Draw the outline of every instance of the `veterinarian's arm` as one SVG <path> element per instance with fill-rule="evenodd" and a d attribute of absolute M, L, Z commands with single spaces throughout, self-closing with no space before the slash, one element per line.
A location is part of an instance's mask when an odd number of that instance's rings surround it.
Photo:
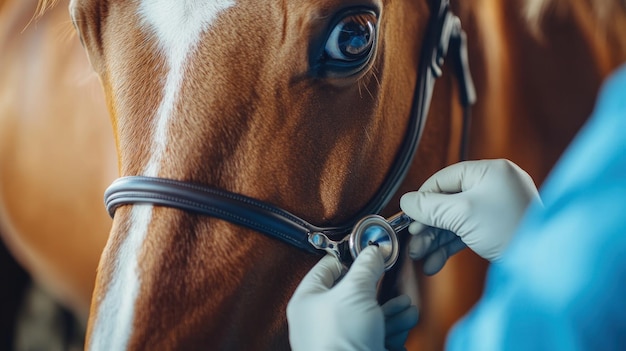
<path fill-rule="evenodd" d="M 601 91 L 593 114 L 560 159 L 542 186 L 543 207 L 533 203 L 520 224 L 513 240 L 502 259 L 490 266 L 484 295 L 468 315 L 456 325 L 447 342 L 447 350 L 624 350 L 626 343 L 626 237 L 626 176 L 626 137 L 626 65 L 607 81 Z"/>
<path fill-rule="evenodd" d="M 404 346 L 409 330 L 417 324 L 417 311 L 407 296 L 397 297 L 380 306 L 376 299 L 377 285 L 384 271 L 383 257 L 378 248 L 370 246 L 361 252 L 345 276 L 338 281 L 342 273 L 342 266 L 334 256 L 327 255 L 306 275 L 295 292 L 287 307 L 287 317 L 289 325 L 289 337 L 292 349 L 296 351 L 339 350 L 404 350 Z"/>
<path fill-rule="evenodd" d="M 424 269 L 425 274 L 433 274 L 439 271 L 449 257 L 467 246 L 484 258 L 491 261 L 499 259 L 514 233 L 519 222 L 531 201 L 541 201 L 536 188 L 530 176 L 518 166 L 507 160 L 483 160 L 457 163 L 438 172 L 428 179 L 418 191 L 405 194 L 401 200 L 401 209 L 415 221 L 408 229 L 413 235 L 409 244 L 409 255 L 415 260 L 425 258 Z"/>

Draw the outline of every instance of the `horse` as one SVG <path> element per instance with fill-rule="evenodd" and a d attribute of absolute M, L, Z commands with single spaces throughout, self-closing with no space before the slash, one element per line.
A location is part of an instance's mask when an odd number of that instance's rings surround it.
<path fill-rule="evenodd" d="M 278 240 L 270 240 L 258 231 L 279 232 L 276 237 L 288 236 L 280 227 L 313 222 L 317 228 L 340 228 L 363 210 L 370 213 L 369 203 L 395 194 L 400 182 L 384 183 L 400 157 L 401 173 L 424 172 L 422 178 L 446 164 L 459 147 L 451 148 L 455 84 L 450 75 L 441 78 L 438 103 L 434 103 L 429 118 L 414 122 L 418 132 L 425 123 L 421 149 L 428 152 L 414 163 L 402 160 L 403 141 L 412 129 L 412 110 L 425 111 L 420 103 L 413 109 L 414 91 L 419 90 L 418 63 L 427 25 L 447 11 L 418 2 L 352 4 L 338 1 L 299 3 L 263 4 L 263 17 L 258 16 L 261 5 L 255 2 L 120 2 L 72 1 L 70 14 L 105 92 L 115 135 L 121 180 L 110 188 L 115 204 L 108 207 L 114 218 L 110 236 L 100 261 L 85 344 L 91 349 L 197 348 L 228 349 L 288 349 L 284 307 L 299 280 L 320 256 Z M 433 52 L 441 51 L 439 41 L 434 41 Z M 406 186 L 415 188 L 415 174 Z M 287 241 L 307 241 L 306 237 Z"/>
<path fill-rule="evenodd" d="M 106 104 L 101 96 L 98 78 L 92 74 L 81 47 L 68 34 L 69 19 L 63 6 L 40 5 L 47 14 L 33 21 L 34 1 L 2 1 L 2 32 L 3 62 L 1 150 L 1 219 L 3 239 L 15 256 L 38 283 L 42 284 L 81 318 L 86 318 L 93 288 L 93 278 L 97 260 L 107 238 L 111 222 L 101 209 L 102 191 L 118 175 L 114 137 L 107 121 Z M 429 143 L 425 138 L 420 145 L 428 151 L 418 156 L 423 172 L 410 171 L 413 177 L 424 177 L 443 166 L 447 155 L 456 155 L 456 147 L 433 141 Z M 374 90 L 376 75 L 369 73 L 370 84 L 359 86 L 359 97 L 368 95 Z M 425 129 L 427 134 L 440 123 L 441 132 L 448 133 L 448 123 L 436 122 L 431 117 Z M 353 171 L 346 166 L 336 174 L 328 173 L 324 182 Z M 42 73 L 39 80 L 22 80 L 18 77 L 28 77 L 33 72 Z M 364 197 L 365 188 L 343 196 L 347 202 L 347 196 Z M 443 100 L 439 109 L 445 112 L 452 108 L 449 101 Z M 401 87 L 413 84 L 412 80 L 403 77 Z M 420 52 L 416 48 L 410 55 L 413 62 Z M 424 26 L 411 19 L 411 29 Z M 397 88 L 388 85 L 387 94 L 392 94 Z M 411 103 L 405 100 L 398 108 L 402 109 Z M 386 113 L 393 114 L 396 108 L 387 108 Z M 332 201 L 332 194 L 325 194 L 327 201 Z M 448 80 L 446 90 L 452 89 Z M 437 89 L 443 89 L 444 80 Z M 389 32 L 396 36 L 402 32 Z M 333 152 L 341 153 L 340 147 Z"/>
<path fill-rule="evenodd" d="M 105 102 L 101 95 L 98 79 L 91 71 L 78 40 L 67 39 L 70 23 L 65 2 L 47 10 L 46 15 L 31 22 L 35 1 L 2 0 L 0 4 L 1 89 L 0 168 L 0 221 L 2 237 L 23 266 L 64 304 L 85 319 L 92 292 L 95 268 L 112 223 L 101 207 L 103 191 L 118 175 L 116 154 Z M 501 3 L 483 0 L 452 4 L 470 37 L 470 58 L 479 98 L 473 113 L 470 157 L 508 157 L 521 164 L 539 182 L 587 114 L 598 84 L 615 63 L 615 48 L 590 34 L 586 11 L 577 11 L 573 25 L 567 17 L 561 17 L 544 32 L 549 45 L 570 42 L 582 34 L 584 47 L 577 47 L 575 59 L 569 65 L 554 67 L 547 75 L 561 72 L 562 85 L 550 79 L 559 89 L 545 88 L 545 71 L 517 69 L 526 67 L 523 63 L 511 64 L 510 57 L 533 57 L 529 52 L 549 55 L 558 63 L 567 45 L 552 47 L 529 35 L 522 20 L 514 14 L 520 9 L 517 1 Z M 452 259 L 439 275 L 422 282 L 421 322 L 411 343 L 417 348 L 440 349 L 446 331 L 473 303 L 480 293 L 482 269 L 467 269 L 471 266 L 485 267 L 483 262 L 467 252 Z M 398 192 L 413 190 L 429 175 L 446 164 L 456 161 L 458 145 L 452 145 L 459 139 L 460 119 L 451 91 L 457 89 L 445 69 L 435 88 L 434 101 L 413 167 Z M 568 114 L 549 109 L 552 104 L 537 104 L 536 97 L 519 93 L 530 91 L 563 99 L 562 88 L 572 89 L 578 85 L 586 88 L 576 93 L 577 98 Z M 422 13 L 418 17 L 400 16 L 402 24 L 417 29 L 404 37 L 419 40 L 426 16 L 428 4 L 419 4 Z M 519 138 L 530 133 L 533 152 L 517 147 Z M 533 107 L 531 119 L 519 109 Z M 511 37 L 524 43 L 523 49 L 518 49 Z M 523 133 L 505 121 L 523 125 Z M 581 76 L 581 63 L 592 73 Z M 550 147 L 550 153 L 536 155 L 543 147 Z M 519 86 L 515 94 L 509 92 L 510 86 Z M 386 209 L 383 213 L 392 214 L 396 209 Z M 337 115 L 345 116 L 345 105 Z M 505 116 L 498 121 L 488 116 Z M 40 77 L 36 81 L 20 77 Z M 258 262 L 270 259 L 264 255 Z M 231 326 L 223 326 L 230 334 Z M 297 274 L 288 278 L 297 281 Z M 305 255 L 304 260 L 316 260 Z M 585 83 L 571 84 L 572 80 Z"/>

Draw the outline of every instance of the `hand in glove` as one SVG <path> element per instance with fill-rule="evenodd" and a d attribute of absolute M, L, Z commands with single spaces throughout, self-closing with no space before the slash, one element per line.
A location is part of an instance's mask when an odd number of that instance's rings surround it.
<path fill-rule="evenodd" d="M 383 257 L 377 247 L 367 247 L 359 255 L 343 278 L 337 282 L 342 273 L 342 266 L 334 256 L 328 255 L 321 259 L 304 278 L 296 290 L 287 307 L 287 317 L 289 325 L 289 338 L 293 351 L 346 350 L 403 350 L 408 332 L 417 322 L 417 309 L 410 305 L 410 299 L 406 296 L 401 296 L 389 301 L 381 307 L 376 300 L 377 285 L 384 271 Z"/>
<path fill-rule="evenodd" d="M 467 246 L 482 257 L 491 261 L 499 259 L 512 237 L 527 207 L 532 200 L 540 200 L 536 187 L 528 174 L 512 162 L 500 159 L 461 162 L 443 169 L 429 178 L 418 191 L 405 194 L 401 199 L 400 205 L 403 211 L 416 221 L 409 226 L 410 233 L 414 235 L 409 244 L 409 255 L 415 260 L 425 258 L 424 269 L 425 274 L 433 274 L 439 271 L 449 257 Z"/>

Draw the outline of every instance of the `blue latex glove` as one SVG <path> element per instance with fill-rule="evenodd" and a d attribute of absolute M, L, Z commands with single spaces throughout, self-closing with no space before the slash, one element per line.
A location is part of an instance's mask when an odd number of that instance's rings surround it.
<path fill-rule="evenodd" d="M 379 249 L 375 247 L 367 247 L 359 255 L 348 272 L 339 280 L 343 272 L 343 267 L 334 256 L 328 255 L 321 259 L 302 280 L 287 307 L 287 317 L 289 325 L 289 337 L 292 349 L 296 351 L 341 350 L 403 350 L 408 333 L 417 323 L 417 309 L 411 303 L 407 296 L 401 296 L 389 301 L 381 307 L 376 300 L 377 285 L 384 272 L 384 261 Z"/>
<path fill-rule="evenodd" d="M 408 193 L 403 196 L 400 203 L 402 210 L 415 221 L 409 227 L 409 231 L 413 236 L 409 244 L 409 256 L 414 259 L 425 258 L 424 269 L 425 274 L 434 274 L 442 268 L 449 257 L 467 246 L 482 257 L 490 261 L 497 260 L 508 245 L 526 209 L 531 201 L 540 201 L 538 192 L 531 177 L 511 161 L 500 159 L 461 162 L 445 168 L 430 177 L 417 192 Z"/>

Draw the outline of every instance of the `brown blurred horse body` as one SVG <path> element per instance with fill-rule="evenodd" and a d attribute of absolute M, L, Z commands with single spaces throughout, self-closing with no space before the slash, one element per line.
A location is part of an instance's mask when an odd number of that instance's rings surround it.
<path fill-rule="evenodd" d="M 100 254 L 105 243 L 111 222 L 102 207 L 102 192 L 118 173 L 113 137 L 97 75 L 93 74 L 83 50 L 73 32 L 66 5 L 61 4 L 37 21 L 29 24 L 34 15 L 37 4 L 36 0 L 4 1 L 0 2 L 0 230 L 2 238 L 18 260 L 36 280 L 45 285 L 64 304 L 85 319 L 87 315 L 94 283 L 95 271 Z"/>

